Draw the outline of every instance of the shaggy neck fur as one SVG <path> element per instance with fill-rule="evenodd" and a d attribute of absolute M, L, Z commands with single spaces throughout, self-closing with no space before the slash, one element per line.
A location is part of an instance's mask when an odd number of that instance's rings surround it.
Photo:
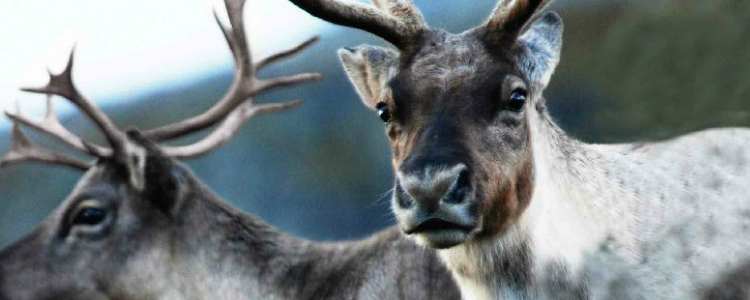
<path fill-rule="evenodd" d="M 133 263 L 127 265 L 129 273 L 142 274 L 144 269 L 161 270 L 147 273 L 161 273 L 166 275 L 158 278 L 141 278 L 137 276 L 123 276 L 140 282 L 121 282 L 122 287 L 143 286 L 135 296 L 130 288 L 121 292 L 124 299 L 292 299 L 291 295 L 304 287 L 302 281 L 288 280 L 285 284 L 281 270 L 293 267 L 317 249 L 278 232 L 251 216 L 236 210 L 217 197 L 199 182 L 191 180 L 190 195 L 185 195 L 178 222 L 183 227 L 193 230 L 178 230 L 159 240 L 161 244 L 133 259 Z"/>
<path fill-rule="evenodd" d="M 182 227 L 196 229 L 177 231 L 176 235 L 163 239 L 163 244 L 133 260 L 128 269 L 133 274 L 143 274 L 143 269 L 154 268 L 166 276 L 158 278 L 141 278 L 144 276 L 124 276 L 133 280 L 146 282 L 123 282 L 123 286 L 140 286 L 139 295 L 132 295 L 133 290 L 123 291 L 123 299 L 359 299 L 456 299 L 459 295 L 450 275 L 436 256 L 403 237 L 396 228 L 384 231 L 367 240 L 335 243 L 317 243 L 295 238 L 277 231 L 254 217 L 238 211 L 216 197 L 196 180 L 181 210 L 183 217 L 179 222 Z"/>
<path fill-rule="evenodd" d="M 544 299 L 548 291 L 557 299 L 567 299 L 563 294 L 569 294 L 571 299 L 582 299 L 586 297 L 586 283 L 581 274 L 584 256 L 589 252 L 605 244 L 612 244 L 621 256 L 637 259 L 637 239 L 631 234 L 633 227 L 637 226 L 635 218 L 627 219 L 634 207 L 636 197 L 632 191 L 625 190 L 607 167 L 613 154 L 619 153 L 621 146 L 588 145 L 570 138 L 551 121 L 542 103 L 529 112 L 535 180 L 534 192 L 528 209 L 502 237 L 478 240 L 440 252 L 442 258 L 453 272 L 465 299 Z"/>

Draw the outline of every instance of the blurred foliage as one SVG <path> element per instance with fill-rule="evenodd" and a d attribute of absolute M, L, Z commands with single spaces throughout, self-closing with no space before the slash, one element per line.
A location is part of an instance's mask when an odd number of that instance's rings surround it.
<path fill-rule="evenodd" d="M 684 133 L 711 127 L 750 125 L 750 42 L 750 2 L 743 0 L 698 1 L 680 0 L 676 1 L 658 1 L 623 12 L 615 17 L 604 38 L 600 40 L 579 66 L 587 66 L 585 81 L 596 97 L 593 102 L 598 111 L 592 111 L 589 125 L 595 127 L 586 135 L 587 139 L 606 142 L 661 139 Z"/>
<path fill-rule="evenodd" d="M 750 79 L 750 39 L 750 2 L 742 0 L 696 1 L 690 0 L 629 2 L 601 1 L 596 4 L 556 5 L 566 23 L 565 43 L 562 62 L 546 94 L 553 116 L 573 135 L 589 142 L 619 142 L 663 138 L 708 127 L 750 125 L 750 87 L 745 82 Z M 275 116 L 266 116 L 251 120 L 234 141 L 212 154 L 188 164 L 205 183 L 233 204 L 292 234 L 319 240 L 361 237 L 393 223 L 387 199 L 392 180 L 388 145 L 380 121 L 363 106 L 345 77 L 335 54 L 338 47 L 380 42 L 368 34 L 341 28 L 324 34 L 321 43 L 299 57 L 269 70 L 267 76 L 319 70 L 327 77 L 321 82 L 263 96 L 259 101 L 272 101 L 302 98 L 307 102 L 296 110 Z M 71 171 L 37 165 L 20 165 L 0 171 L 0 247 L 18 238 L 44 219 L 72 189 L 81 174 Z M 231 70 L 224 69 L 196 81 L 166 88 L 136 100 L 123 96 L 120 106 L 104 107 L 119 124 L 131 124 L 146 129 L 204 111 L 224 92 L 231 79 Z M 418 0 L 429 22 L 455 32 L 480 24 L 495 4 L 494 0 L 479 1 L 467 0 L 451 1 L 452 9 L 445 9 L 433 2 Z M 86 120 L 77 115 L 63 120 L 66 126 L 90 139 L 102 141 Z M 0 152 L 8 149 L 8 136 L 0 132 Z"/>

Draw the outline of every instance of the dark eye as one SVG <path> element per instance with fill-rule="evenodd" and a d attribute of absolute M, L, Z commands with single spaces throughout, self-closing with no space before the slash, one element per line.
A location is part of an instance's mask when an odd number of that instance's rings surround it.
<path fill-rule="evenodd" d="M 388 123 L 391 119 L 391 114 L 389 109 L 386 103 L 385 102 L 381 102 L 376 105 L 376 109 L 380 118 L 383 122 Z"/>
<path fill-rule="evenodd" d="M 97 225 L 101 223 L 105 220 L 107 216 L 107 212 L 105 210 L 97 208 L 84 208 L 77 213 L 73 220 L 73 225 L 86 225 L 90 226 Z"/>
<path fill-rule="evenodd" d="M 512 92 L 509 100 L 508 105 L 509 110 L 516 112 L 521 112 L 524 108 L 527 97 L 527 92 L 521 89 L 518 89 Z"/>

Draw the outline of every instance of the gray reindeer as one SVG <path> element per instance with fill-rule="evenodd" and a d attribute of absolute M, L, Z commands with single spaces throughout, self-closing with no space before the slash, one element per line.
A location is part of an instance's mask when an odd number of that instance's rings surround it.
<path fill-rule="evenodd" d="M 58 210 L 28 235 L 0 252 L 0 300 L 91 299 L 165 299 L 457 299 L 461 296 L 450 274 L 433 252 L 422 249 L 393 229 L 382 232 L 367 240 L 336 243 L 317 243 L 301 240 L 279 232 L 254 217 L 238 211 L 216 196 L 177 160 L 194 158 L 209 152 L 231 139 L 248 119 L 256 115 L 277 112 L 298 106 L 300 101 L 256 105 L 252 98 L 268 90 L 318 79 L 319 74 L 303 74 L 272 79 L 259 79 L 254 75 L 263 67 L 296 54 L 311 44 L 313 40 L 253 63 L 244 32 L 242 13 L 244 0 L 225 0 L 231 27 L 220 24 L 232 52 L 235 63 L 235 76 L 227 94 L 205 113 L 180 122 L 150 130 L 121 130 L 98 108 L 77 90 L 71 78 L 72 57 L 63 73 L 52 75 L 48 86 L 27 91 L 65 97 L 84 113 L 104 134 L 110 147 L 101 146 L 83 140 L 65 129 L 56 118 L 49 99 L 48 115 L 40 121 L 16 112 L 7 114 L 14 122 L 12 151 L 0 158 L 0 165 L 31 161 L 70 166 L 87 172 Z M 94 164 L 47 150 L 32 143 L 20 130 L 23 124 L 97 158 Z M 199 141 L 185 146 L 169 146 L 164 143 L 213 126 L 215 130 Z"/>
<path fill-rule="evenodd" d="M 326 21 L 367 31 L 394 45 L 396 49 L 364 46 L 339 50 L 343 65 L 362 100 L 383 119 L 392 149 L 396 178 L 392 206 L 402 232 L 429 247 L 436 248 L 455 277 L 465 299 L 748 299 L 750 287 L 750 193 L 750 129 L 713 129 L 657 143 L 605 145 L 585 144 L 566 135 L 550 118 L 542 95 L 559 61 L 564 25 L 555 12 L 541 13 L 550 0 L 501 0 L 491 18 L 479 27 L 457 34 L 427 27 L 418 9 L 408 0 L 373 0 L 374 6 L 333 0 L 291 0 L 295 5 Z"/>

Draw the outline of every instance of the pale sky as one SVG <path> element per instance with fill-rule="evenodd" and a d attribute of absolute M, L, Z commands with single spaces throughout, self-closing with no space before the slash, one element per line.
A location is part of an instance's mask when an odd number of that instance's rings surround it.
<path fill-rule="evenodd" d="M 198 78 L 231 68 L 232 63 L 229 51 L 211 12 L 214 7 L 224 9 L 221 0 L 141 0 L 119 1 L 82 0 L 4 0 L 0 2 L 0 83 L 0 109 L 5 110 L 15 107 L 15 101 L 19 101 L 25 113 L 39 115 L 43 113 L 44 96 L 20 92 L 18 88 L 24 86 L 40 86 L 46 83 L 48 67 L 53 70 L 62 70 L 72 44 L 77 44 L 74 79 L 82 93 L 101 105 L 122 96 L 147 92 L 156 87 Z M 320 31 L 325 24 L 309 16 L 285 0 L 248 0 L 245 11 L 246 23 L 250 41 L 255 55 L 289 47 Z M 72 113 L 72 106 L 61 99 L 55 102 L 60 115 Z M 0 119 L 0 129 L 8 128 L 9 122 L 3 115 Z"/>
<path fill-rule="evenodd" d="M 25 113 L 39 115 L 43 113 L 45 96 L 20 92 L 19 87 L 44 85 L 47 79 L 46 69 L 61 70 L 73 44 L 77 45 L 74 78 L 81 92 L 102 106 L 120 98 L 133 98 L 139 93 L 147 93 L 158 87 L 176 83 L 184 83 L 227 70 L 232 66 L 229 50 L 213 18 L 212 8 L 224 9 L 222 0 L 137 0 L 123 1 L 101 0 L 0 0 L 0 93 L 0 110 L 13 109 L 17 100 Z M 293 46 L 314 34 L 334 27 L 308 15 L 285 0 L 247 0 L 245 12 L 247 29 L 255 56 Z M 70 114 L 74 109 L 64 100 L 60 99 L 55 102 L 60 115 Z M 577 4 L 586 5 L 620 0 L 576 0 Z M 0 130 L 7 130 L 9 123 L 4 115 L 0 115 Z"/>

